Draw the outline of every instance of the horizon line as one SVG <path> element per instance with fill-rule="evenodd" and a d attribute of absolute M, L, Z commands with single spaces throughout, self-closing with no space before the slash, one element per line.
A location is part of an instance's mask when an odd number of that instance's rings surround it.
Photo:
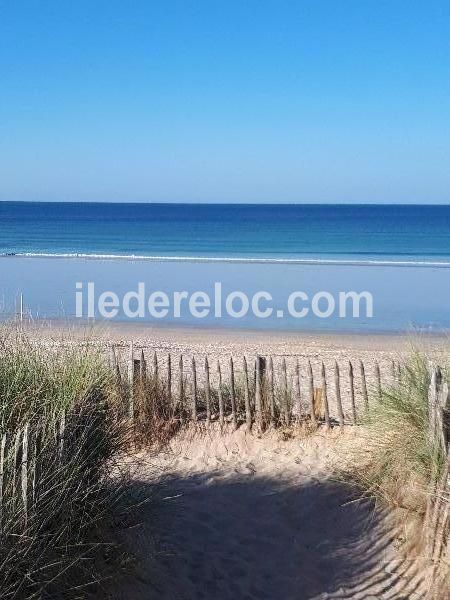
<path fill-rule="evenodd" d="M 191 202 L 169 201 L 132 201 L 120 200 L 116 201 L 112 200 L 52 200 L 0 200 L 0 204 L 63 204 L 86 205 L 146 205 L 169 206 L 281 206 L 359 206 L 375 207 L 398 206 L 418 206 L 431 207 L 450 206 L 450 202 L 435 202 L 431 203 L 415 202 L 334 202 L 330 201 L 316 202 L 201 202 L 195 201 Z"/>

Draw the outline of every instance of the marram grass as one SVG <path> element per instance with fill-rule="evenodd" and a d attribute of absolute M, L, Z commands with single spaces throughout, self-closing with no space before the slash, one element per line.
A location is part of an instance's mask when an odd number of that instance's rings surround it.
<path fill-rule="evenodd" d="M 106 549 L 103 533 L 113 504 L 120 492 L 120 483 L 111 481 L 109 474 L 122 448 L 123 434 L 109 407 L 112 386 L 111 375 L 99 354 L 89 347 L 70 350 L 48 350 L 31 344 L 24 336 L 10 334 L 0 341 L 0 440 L 6 439 L 1 507 L 0 548 L 0 587 L 2 599 L 55 598 L 83 598 L 90 586 L 102 577 L 100 566 Z M 26 513 L 21 496 L 22 467 L 17 468 L 16 438 L 22 441 L 25 424 L 29 430 L 28 466 L 28 509 Z M 19 465 L 23 451 L 20 445 Z M 61 422 L 65 430 L 61 436 Z"/>
<path fill-rule="evenodd" d="M 364 489 L 370 493 L 383 499 L 389 504 L 401 505 L 424 511 L 427 491 L 431 482 L 440 478 L 445 457 L 430 444 L 428 436 L 428 393 L 430 382 L 430 370 L 427 357 L 416 351 L 402 368 L 400 380 L 389 386 L 383 388 L 380 399 L 373 393 L 369 408 L 362 420 L 365 458 L 362 467 L 355 470 L 355 476 Z"/>

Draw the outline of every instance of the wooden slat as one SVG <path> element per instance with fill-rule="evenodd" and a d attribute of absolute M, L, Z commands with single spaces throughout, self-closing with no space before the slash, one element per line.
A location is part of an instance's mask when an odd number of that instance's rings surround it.
<path fill-rule="evenodd" d="M 206 412 L 206 423 L 210 425 L 211 419 L 211 399 L 210 376 L 210 371 L 208 358 L 206 355 L 205 360 L 205 390 Z"/>
<path fill-rule="evenodd" d="M 274 379 L 274 372 L 273 359 L 270 355 L 269 362 L 269 367 L 268 390 L 269 401 L 270 419 L 270 425 L 274 426 L 276 417 L 275 412 L 275 402 Z"/>
<path fill-rule="evenodd" d="M 262 381 L 261 362 L 260 357 L 257 357 L 255 364 L 255 420 L 258 428 L 261 430 L 263 425 L 262 410 L 262 400 L 261 385 Z"/>
<path fill-rule="evenodd" d="M 368 398 L 367 385 L 366 380 L 364 363 L 360 360 L 360 367 L 361 385 L 363 400 L 365 408 L 367 411 L 369 405 L 368 402 Z"/>
<path fill-rule="evenodd" d="M 197 423 L 198 417 L 197 410 L 198 396 L 197 385 L 196 362 L 194 357 L 192 357 L 191 365 L 192 375 L 193 388 L 192 411 L 192 420 Z"/>
<path fill-rule="evenodd" d="M 135 371 L 134 366 L 134 349 L 133 342 L 130 342 L 129 348 L 128 371 L 128 384 L 129 388 L 128 409 L 128 416 L 130 420 L 134 420 L 134 375 Z"/>
<path fill-rule="evenodd" d="M 169 405 L 172 406 L 172 376 L 171 355 L 169 352 L 167 360 L 167 393 Z"/>
<path fill-rule="evenodd" d="M 28 519 L 28 459 L 29 437 L 29 424 L 26 424 L 23 431 L 22 444 L 21 478 L 21 491 L 23 508 L 25 525 L 26 526 Z"/>
<path fill-rule="evenodd" d="M 296 361 L 294 382 L 295 386 L 295 408 L 294 410 L 297 420 L 301 419 L 303 412 L 302 401 L 301 396 L 300 375 L 300 371 L 299 360 Z"/>
<path fill-rule="evenodd" d="M 344 425 L 344 416 L 341 395 L 340 376 L 340 372 L 338 364 L 336 360 L 334 366 L 335 386 L 335 390 L 337 405 L 338 417 L 341 430 L 343 429 Z"/>
<path fill-rule="evenodd" d="M 327 389 L 326 372 L 324 363 L 322 361 L 321 372 L 322 394 L 322 398 L 324 407 L 325 417 L 325 424 L 328 429 L 331 425 L 330 420 L 329 405 L 328 400 Z"/>
<path fill-rule="evenodd" d="M 355 398 L 354 375 L 353 366 L 351 361 L 349 361 L 349 377 L 350 395 L 350 399 L 352 411 L 353 424 L 356 425 L 357 423 L 357 415 Z"/>
<path fill-rule="evenodd" d="M 181 353 L 179 360 L 178 383 L 178 401 L 180 413 L 183 418 L 184 406 L 184 371 L 183 356 Z"/>
<path fill-rule="evenodd" d="M 154 351 L 153 360 L 153 376 L 156 384 L 158 382 L 159 372 L 158 361 L 158 357 L 156 351 Z"/>
<path fill-rule="evenodd" d="M 247 430 L 250 431 L 252 427 L 252 418 L 250 400 L 249 386 L 248 375 L 248 367 L 246 358 L 244 355 L 243 360 L 244 382 L 244 396 L 245 404 L 246 424 Z"/>
<path fill-rule="evenodd" d="M 314 406 L 314 379 L 312 367 L 310 360 L 308 360 L 307 376 L 308 382 L 308 386 L 309 406 L 311 423 L 314 427 L 317 424 Z"/>
<path fill-rule="evenodd" d="M 43 436 L 42 428 L 42 424 L 39 420 L 34 429 L 33 457 L 33 462 L 31 472 L 32 500 L 33 506 L 36 502 L 38 497 L 38 486 L 40 471 L 41 452 L 42 434 Z"/>
<path fill-rule="evenodd" d="M 219 413 L 219 422 L 222 427 L 224 423 L 224 407 L 223 390 L 222 375 L 220 363 L 218 359 L 217 363 L 218 383 L 218 391 Z"/>
<path fill-rule="evenodd" d="M 230 357 L 230 395 L 232 415 L 232 420 L 235 427 L 237 427 L 237 421 L 236 400 L 235 387 L 234 364 L 233 357 Z"/>
<path fill-rule="evenodd" d="M 283 358 L 282 361 L 282 412 L 284 424 L 287 426 L 290 424 L 290 412 L 289 407 L 288 388 L 287 367 L 285 358 Z"/>
<path fill-rule="evenodd" d="M 6 432 L 2 437 L 0 443 L 0 534 L 3 530 L 3 517 L 4 499 L 5 477 L 6 445 L 7 441 L 7 437 Z"/>
<path fill-rule="evenodd" d="M 130 386 L 132 386 L 134 382 L 134 345 L 132 340 L 129 344 L 129 348 L 128 369 L 128 382 Z"/>
<path fill-rule="evenodd" d="M 143 384 L 146 379 L 147 375 L 147 366 L 143 348 L 142 350 L 141 348 L 140 361 L 140 371 L 139 376 L 140 374 L 140 381 L 141 385 Z"/>
<path fill-rule="evenodd" d="M 21 430 L 19 429 L 16 433 L 14 443 L 13 467 L 12 474 L 12 491 L 13 501 L 16 502 L 17 492 L 18 468 L 19 455 L 21 447 Z"/>
<path fill-rule="evenodd" d="M 378 361 L 376 361 L 375 366 L 375 371 L 376 389 L 377 395 L 379 402 L 382 398 L 382 394 L 381 377 L 380 367 Z"/>

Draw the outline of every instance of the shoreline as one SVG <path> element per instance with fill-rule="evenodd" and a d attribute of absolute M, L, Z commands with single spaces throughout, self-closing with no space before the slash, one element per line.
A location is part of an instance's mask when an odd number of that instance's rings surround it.
<path fill-rule="evenodd" d="M 122 254 L 74 253 L 17 252 L 4 252 L 0 254 L 1 259 L 44 259 L 67 260 L 108 261 L 124 262 L 128 261 L 143 262 L 166 263 L 170 262 L 178 263 L 247 264 L 277 264 L 311 266 L 336 266 L 414 268 L 450 268 L 450 260 L 415 260 L 381 259 L 369 258 L 365 259 L 329 258 L 274 257 L 240 256 L 212 256 L 178 255 L 144 255 Z"/>

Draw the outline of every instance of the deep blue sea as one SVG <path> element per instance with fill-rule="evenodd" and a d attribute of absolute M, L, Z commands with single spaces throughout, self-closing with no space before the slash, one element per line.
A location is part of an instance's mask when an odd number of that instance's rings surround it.
<path fill-rule="evenodd" d="M 0 253 L 70 255 L 127 256 L 150 257 L 158 256 L 181 257 L 236 257 L 249 258 L 349 260 L 362 261 L 423 261 L 437 262 L 450 260 L 450 206 L 348 205 L 211 205 L 48 203 L 0 203 Z"/>
<path fill-rule="evenodd" d="M 121 296 L 144 282 L 148 292 L 162 290 L 170 295 L 177 290 L 212 292 L 215 283 L 221 281 L 225 294 L 239 289 L 250 295 L 267 289 L 273 297 L 274 309 L 284 309 L 287 295 L 300 289 L 310 296 L 324 290 L 336 296 L 341 291 L 370 291 L 374 299 L 374 316 L 369 319 L 342 318 L 336 313 L 325 319 L 312 315 L 300 319 L 291 317 L 259 319 L 250 314 L 238 319 L 218 318 L 213 314 L 201 319 L 193 319 L 190 314 L 153 320 L 158 323 L 203 326 L 342 331 L 438 331 L 450 329 L 450 206 L 348 205 L 218 205 L 19 203 L 0 202 L 0 316 L 9 317 L 16 311 L 18 294 L 24 294 L 26 311 L 34 318 L 72 318 L 75 313 L 75 282 L 94 282 L 97 294 L 110 290 Z M 120 310 L 117 319 L 126 318 Z"/>

